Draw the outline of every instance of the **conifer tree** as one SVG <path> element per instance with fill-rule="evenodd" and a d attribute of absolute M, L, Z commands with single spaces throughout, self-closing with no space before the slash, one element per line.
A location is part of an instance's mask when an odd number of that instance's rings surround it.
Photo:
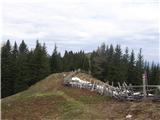
<path fill-rule="evenodd" d="M 64 71 L 72 71 L 76 69 L 74 65 L 74 61 L 75 63 L 74 59 L 74 55 L 72 51 L 67 52 L 66 50 L 63 58 L 63 63 Z"/>
<path fill-rule="evenodd" d="M 27 85 L 30 86 L 34 84 L 36 79 L 35 72 L 36 69 L 37 71 L 36 66 L 34 63 L 34 51 L 32 50 L 30 51 L 29 52 L 27 56 L 27 64 L 28 68 L 27 66 L 28 70 L 27 68 L 27 74 L 28 78 Z"/>
<path fill-rule="evenodd" d="M 65 52 L 63 58 L 63 69 L 64 71 L 68 71 L 68 64 L 66 63 L 70 62 L 68 60 L 68 51 L 65 50 Z"/>
<path fill-rule="evenodd" d="M 107 81 L 111 82 L 114 81 L 114 74 L 115 70 L 114 61 L 114 56 L 115 52 L 112 44 L 111 44 L 108 51 L 108 56 L 107 61 L 108 59 L 108 73 L 106 77 L 107 77 Z"/>
<path fill-rule="evenodd" d="M 106 77 L 106 67 L 105 66 L 107 65 L 106 61 L 107 63 L 106 58 L 106 51 L 104 50 L 106 50 L 104 42 L 97 50 L 98 51 L 94 52 L 91 56 L 91 59 L 92 73 L 94 76 L 103 81 L 107 80 L 105 79 Z"/>
<path fill-rule="evenodd" d="M 113 74 L 114 78 L 113 81 L 114 83 L 123 82 L 124 80 L 124 74 L 122 68 L 122 53 L 120 45 L 117 45 L 115 49 L 115 53 L 113 57 L 114 65 L 113 63 L 114 71 L 114 76 Z"/>
<path fill-rule="evenodd" d="M 136 62 L 136 75 L 137 79 L 136 77 L 137 83 L 138 84 L 142 84 L 142 75 L 144 72 L 144 63 L 142 54 L 142 50 L 141 48 L 138 54 L 138 60 Z"/>
<path fill-rule="evenodd" d="M 159 84 L 160 82 L 160 77 L 159 70 L 160 69 L 158 64 L 157 66 L 153 61 L 152 64 L 150 71 L 150 84 L 155 85 Z"/>
<path fill-rule="evenodd" d="M 11 66 L 10 70 L 11 68 L 12 78 L 14 82 L 14 94 L 15 92 L 15 82 L 17 81 L 18 75 L 18 47 L 16 42 L 15 41 L 13 48 L 13 50 L 11 52 Z"/>
<path fill-rule="evenodd" d="M 83 60 L 81 61 L 83 61 L 82 65 L 82 69 L 87 72 L 88 72 L 89 68 L 89 60 L 85 54 L 83 56 Z"/>
<path fill-rule="evenodd" d="M 24 41 L 23 39 L 20 45 L 19 44 L 19 49 L 17 63 L 18 67 L 17 68 L 18 73 L 17 71 L 17 78 L 15 82 L 15 93 L 19 92 L 28 88 L 27 82 L 28 80 L 28 75 L 27 77 L 28 73 L 27 74 L 28 70 L 27 61 L 27 56 L 29 51 L 25 42 Z"/>
<path fill-rule="evenodd" d="M 126 82 L 127 82 L 128 75 L 128 71 L 129 67 L 128 69 L 129 65 L 129 52 L 128 47 L 126 47 L 125 52 L 125 53 L 122 58 L 122 65 L 121 69 L 123 72 L 123 81 Z"/>
<path fill-rule="evenodd" d="M 13 94 L 14 92 L 14 82 L 12 78 L 12 74 L 11 67 L 12 63 L 11 58 L 11 45 L 9 40 L 7 40 L 7 42 L 2 46 L 1 51 L 1 70 L 2 68 L 1 75 L 1 89 L 2 95 L 1 93 L 2 98 Z"/>
<path fill-rule="evenodd" d="M 48 75 L 50 72 L 49 57 L 48 57 L 45 45 L 41 46 L 41 45 L 37 39 L 36 46 L 36 47 L 33 53 L 34 54 L 33 61 L 33 65 L 35 66 L 34 73 L 34 82 L 32 83 L 37 83 L 35 82 L 39 81 Z"/>
<path fill-rule="evenodd" d="M 97 53 L 98 52 L 94 51 L 91 53 L 90 62 L 90 70 L 92 74 L 92 75 L 96 77 L 95 70 L 96 72 L 95 59 L 96 55 L 97 57 Z"/>
<path fill-rule="evenodd" d="M 57 47 L 55 44 L 54 50 L 50 59 L 51 73 L 61 72 L 63 70 L 63 66 L 62 59 L 60 53 L 58 53 L 57 48 Z"/>
<path fill-rule="evenodd" d="M 135 62 L 135 55 L 133 50 L 132 50 L 129 60 L 129 65 L 128 72 L 128 76 L 127 83 L 136 84 L 137 80 L 136 82 L 136 75 Z"/>

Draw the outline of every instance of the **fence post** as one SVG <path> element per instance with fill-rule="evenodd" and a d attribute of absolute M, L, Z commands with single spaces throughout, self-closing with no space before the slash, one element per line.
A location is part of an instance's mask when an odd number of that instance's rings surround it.
<path fill-rule="evenodd" d="M 94 83 L 92 85 L 91 91 L 94 91 L 95 84 L 95 80 Z"/>
<path fill-rule="evenodd" d="M 143 92 L 144 98 L 145 100 L 147 95 L 146 90 L 146 72 L 142 75 L 143 81 Z"/>
<path fill-rule="evenodd" d="M 112 80 L 112 88 L 114 86 L 114 82 Z"/>

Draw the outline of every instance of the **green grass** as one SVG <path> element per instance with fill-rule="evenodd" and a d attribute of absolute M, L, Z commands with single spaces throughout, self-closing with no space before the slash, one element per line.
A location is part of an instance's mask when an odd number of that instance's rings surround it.
<path fill-rule="evenodd" d="M 93 104 L 101 102 L 103 102 L 107 101 L 111 99 L 110 97 L 102 96 L 101 97 L 97 96 L 82 96 L 77 99 L 85 104 Z"/>
<path fill-rule="evenodd" d="M 83 106 L 85 106 L 81 103 L 77 101 L 71 100 L 67 100 L 69 101 L 66 101 L 62 103 L 61 103 L 59 108 L 62 110 L 62 114 L 61 118 L 63 119 L 67 119 L 71 120 L 75 118 L 79 117 L 83 114 L 84 110 L 83 112 Z"/>

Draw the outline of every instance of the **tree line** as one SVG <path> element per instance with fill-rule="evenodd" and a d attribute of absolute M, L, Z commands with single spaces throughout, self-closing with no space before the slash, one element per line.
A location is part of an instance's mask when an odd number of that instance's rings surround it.
<path fill-rule="evenodd" d="M 105 82 L 109 81 L 108 82 L 112 83 L 113 81 L 115 86 L 119 82 L 121 83 L 126 82 L 127 84 L 140 85 L 142 84 L 142 74 L 146 71 L 147 74 L 148 84 L 157 85 L 155 84 L 160 84 L 160 68 L 159 64 L 154 64 L 154 61 L 151 66 L 149 63 L 150 62 L 145 61 L 142 54 L 142 49 L 140 49 L 138 54 L 136 57 L 133 49 L 130 54 L 128 48 L 125 49 L 124 55 L 120 46 L 121 45 L 116 45 L 115 49 L 112 44 L 109 47 L 107 44 L 107 47 L 104 43 L 95 51 L 93 51 L 90 58 L 91 62 L 91 71 L 92 75 Z"/>
<path fill-rule="evenodd" d="M 144 62 L 141 48 L 137 58 L 139 59 L 135 60 L 135 55 L 133 49 L 130 55 L 127 47 L 124 54 L 123 54 L 119 44 L 114 48 L 111 44 L 109 47 L 103 44 L 95 51 L 91 53 L 87 54 L 82 51 L 77 52 L 69 51 L 65 51 L 63 57 L 57 50 L 56 44 L 53 48 L 53 52 L 51 56 L 47 52 L 45 44 L 41 45 L 37 39 L 35 48 L 30 50 L 26 44 L 23 39 L 19 46 L 15 42 L 13 47 L 8 39 L 7 42 L 2 45 L 1 50 L 1 94 L 2 98 L 15 94 L 26 89 L 37 82 L 41 80 L 50 74 L 59 72 L 70 71 L 80 69 L 85 72 L 90 73 L 97 78 L 105 82 L 106 81 L 112 82 L 112 80 L 115 84 L 118 82 L 124 82 L 135 84 L 141 84 L 142 74 L 144 70 L 147 71 L 148 80 L 149 84 L 160 84 L 160 69 L 159 65 L 152 63 L 151 66 L 148 62 Z"/>

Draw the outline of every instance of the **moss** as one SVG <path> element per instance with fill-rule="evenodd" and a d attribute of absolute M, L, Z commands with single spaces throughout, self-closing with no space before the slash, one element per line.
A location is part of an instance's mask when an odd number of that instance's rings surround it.
<path fill-rule="evenodd" d="M 62 119 L 63 119 L 67 120 L 65 119 L 70 120 L 80 117 L 83 113 L 84 111 L 83 108 L 83 104 L 77 101 L 71 100 L 69 100 L 60 104 L 60 108 L 62 111 L 61 110 L 62 114 Z"/>

